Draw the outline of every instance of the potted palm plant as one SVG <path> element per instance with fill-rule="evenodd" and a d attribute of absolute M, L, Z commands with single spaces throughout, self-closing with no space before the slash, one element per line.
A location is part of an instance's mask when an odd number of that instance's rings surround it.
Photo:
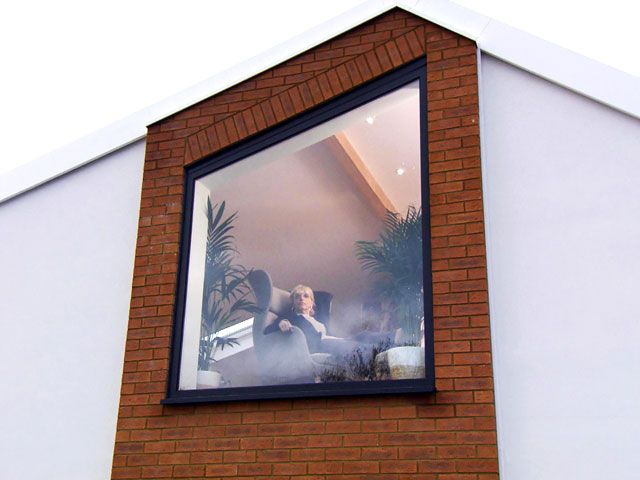
<path fill-rule="evenodd" d="M 232 233 L 237 212 L 225 217 L 226 204 L 212 205 L 211 199 L 207 198 L 207 218 L 208 222 L 204 279 L 204 292 L 202 304 L 201 325 L 198 365 L 198 384 L 203 387 L 213 388 L 219 386 L 221 379 L 221 374 L 213 369 L 215 352 L 226 347 L 232 347 L 238 343 L 236 338 L 220 336 L 218 332 L 247 318 L 247 314 L 254 314 L 257 310 L 255 305 L 248 297 L 251 290 L 247 282 L 248 269 L 234 262 L 238 252 L 235 246 L 235 238 Z"/>
<path fill-rule="evenodd" d="M 383 355 L 388 362 L 392 377 L 401 378 L 414 378 L 419 375 L 420 369 L 424 375 L 424 354 L 421 346 L 421 329 L 424 315 L 423 286 L 422 217 L 422 209 L 409 206 L 405 216 L 387 210 L 383 231 L 376 241 L 356 241 L 356 255 L 363 269 L 369 273 L 373 280 L 374 295 L 390 307 L 392 323 L 399 327 L 396 333 L 396 343 L 404 346 L 391 349 Z M 399 363 L 401 367 L 394 369 L 393 362 Z"/>

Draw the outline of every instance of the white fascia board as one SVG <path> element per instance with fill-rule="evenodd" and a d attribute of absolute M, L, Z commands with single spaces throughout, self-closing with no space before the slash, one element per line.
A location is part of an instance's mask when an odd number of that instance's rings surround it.
<path fill-rule="evenodd" d="M 640 83 L 638 78 L 592 60 L 446 0 L 417 0 L 407 1 L 371 0 L 290 40 L 165 100 L 121 120 L 73 143 L 50 153 L 0 176 L 0 203 L 119 149 L 145 136 L 146 126 L 167 117 L 336 36 L 396 6 L 475 41 L 481 51 L 634 117 L 640 118 Z"/>
<path fill-rule="evenodd" d="M 445 0 L 419 0 L 411 6 L 399 2 L 398 6 L 441 26 L 475 41 L 481 52 L 489 54 L 531 73 L 636 118 L 640 118 L 640 78 L 613 68 L 508 25 Z"/>
<path fill-rule="evenodd" d="M 120 120 L 70 144 L 55 150 L 15 169 L 0 175 L 0 204 L 12 198 L 102 157 L 142 138 L 146 135 L 147 126 L 180 111 L 244 80 L 258 74 L 348 30 L 394 7 L 396 2 L 385 0 L 372 0 L 356 7 L 335 18 L 237 65 L 164 100 Z"/>
<path fill-rule="evenodd" d="M 0 204 L 14 197 L 94 161 L 145 137 L 146 133 L 145 124 L 138 121 L 145 116 L 140 112 L 79 139 L 74 142 L 35 159 L 12 170 L 0 175 Z"/>
<path fill-rule="evenodd" d="M 199 83 L 175 96 L 165 100 L 167 104 L 163 110 L 158 112 L 146 125 L 154 123 L 239 83 L 263 72 L 345 32 L 350 29 L 375 17 L 396 6 L 396 2 L 385 0 L 372 0 L 356 7 L 335 18 L 313 28 L 291 39 L 210 78 Z"/>
<path fill-rule="evenodd" d="M 491 20 L 476 41 L 480 50 L 531 73 L 633 117 L 640 119 L 640 78 L 619 70 L 497 21 Z"/>
<path fill-rule="evenodd" d="M 488 17 L 447 0 L 420 0 L 411 2 L 396 2 L 397 6 L 406 10 L 433 23 L 473 40 L 477 40 L 491 19 Z"/>

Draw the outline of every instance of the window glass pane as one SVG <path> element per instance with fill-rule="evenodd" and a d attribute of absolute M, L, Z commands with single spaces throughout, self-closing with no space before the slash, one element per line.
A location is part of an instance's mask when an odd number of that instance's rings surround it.
<path fill-rule="evenodd" d="M 351 381 L 369 381 L 424 377 L 424 328 L 419 84 L 415 81 L 342 115 L 205 176 L 195 181 L 195 186 L 179 383 L 182 390 Z"/>

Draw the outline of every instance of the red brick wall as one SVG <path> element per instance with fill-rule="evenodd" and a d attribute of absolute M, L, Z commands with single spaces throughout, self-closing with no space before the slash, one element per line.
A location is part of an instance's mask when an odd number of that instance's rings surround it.
<path fill-rule="evenodd" d="M 479 149 L 476 47 L 471 41 L 396 9 L 238 85 L 151 126 L 148 133 L 135 270 L 112 478 L 186 478 L 217 477 L 335 479 L 395 478 L 493 480 L 498 478 L 494 405 L 488 310 Z M 428 111 L 433 288 L 437 393 L 428 395 L 251 401 L 191 406 L 161 406 L 166 386 L 179 245 L 184 166 L 425 54 L 428 67 Z"/>

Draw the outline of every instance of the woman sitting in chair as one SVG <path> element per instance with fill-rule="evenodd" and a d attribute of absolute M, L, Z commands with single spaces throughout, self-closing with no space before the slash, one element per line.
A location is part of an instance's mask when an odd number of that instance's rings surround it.
<path fill-rule="evenodd" d="M 300 328 L 304 334 L 310 353 L 331 353 L 338 356 L 349 354 L 357 347 L 358 343 L 341 338 L 328 335 L 326 326 L 313 317 L 315 301 L 312 289 L 304 285 L 298 285 L 292 289 L 290 295 L 292 310 L 290 314 L 276 318 L 273 322 L 265 327 L 264 333 L 267 334 L 279 331 L 285 334 L 290 333 L 293 326 Z"/>

